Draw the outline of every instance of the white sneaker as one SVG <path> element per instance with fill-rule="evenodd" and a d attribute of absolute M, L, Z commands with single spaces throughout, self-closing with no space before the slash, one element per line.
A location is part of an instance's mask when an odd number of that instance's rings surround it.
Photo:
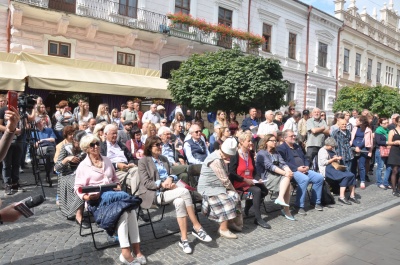
<path fill-rule="evenodd" d="M 122 252 L 119 257 L 119 259 L 123 264 L 134 265 L 142 265 L 138 262 L 137 261 L 135 258 L 132 262 L 127 261 L 124 257 L 123 258 Z"/>
<path fill-rule="evenodd" d="M 196 237 L 202 241 L 207 242 L 211 242 L 212 240 L 212 238 L 206 233 L 202 227 L 201 227 L 197 232 L 193 226 L 193 229 L 192 234 Z"/>
<path fill-rule="evenodd" d="M 180 240 L 179 243 L 179 245 L 183 250 L 186 254 L 191 254 L 192 252 L 192 250 L 189 244 L 188 240 Z"/>

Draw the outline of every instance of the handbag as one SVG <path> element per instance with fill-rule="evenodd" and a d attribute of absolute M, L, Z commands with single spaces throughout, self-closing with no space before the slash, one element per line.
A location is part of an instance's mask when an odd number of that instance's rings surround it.
<path fill-rule="evenodd" d="M 347 169 L 347 167 L 338 163 L 339 162 L 335 161 L 330 164 L 334 167 L 335 170 L 342 171 L 346 171 Z"/>
<path fill-rule="evenodd" d="M 381 157 L 388 157 L 389 155 L 391 146 L 379 146 L 380 154 Z"/>

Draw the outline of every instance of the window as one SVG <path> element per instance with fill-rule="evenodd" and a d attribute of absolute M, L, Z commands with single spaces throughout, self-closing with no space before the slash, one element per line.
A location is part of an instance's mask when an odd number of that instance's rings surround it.
<path fill-rule="evenodd" d="M 400 70 L 397 70 L 397 74 L 396 85 L 397 88 L 400 88 Z"/>
<path fill-rule="evenodd" d="M 295 98 L 294 99 L 295 93 L 295 83 L 290 83 L 288 86 L 286 97 L 286 100 L 289 104 L 289 102 L 294 100 Z"/>
<path fill-rule="evenodd" d="M 319 42 L 318 57 L 318 65 L 326 68 L 327 60 L 328 49 L 328 45 L 321 42 Z"/>
<path fill-rule="evenodd" d="M 288 57 L 292 59 L 296 59 L 296 43 L 297 35 L 293 33 L 289 33 L 289 46 Z"/>
<path fill-rule="evenodd" d="M 386 66 L 386 84 L 390 86 L 393 86 L 393 69 L 394 71 L 393 67 Z"/>
<path fill-rule="evenodd" d="M 232 27 L 232 11 L 221 7 L 219 7 L 219 13 L 218 20 L 218 24 L 226 25 L 228 27 Z"/>
<path fill-rule="evenodd" d="M 232 17 L 233 11 L 220 7 L 219 6 L 218 20 L 218 24 L 224 25 L 230 28 L 232 27 Z M 226 48 L 232 48 L 232 38 L 229 36 L 220 36 L 218 41 L 217 45 Z"/>
<path fill-rule="evenodd" d="M 367 76 L 367 80 L 372 80 L 372 59 L 368 59 L 368 63 Z"/>
<path fill-rule="evenodd" d="M 356 76 L 360 76 L 361 60 L 361 54 L 356 53 L 356 57 L 355 70 L 355 74 Z"/>
<path fill-rule="evenodd" d="M 48 7 L 49 9 L 53 9 L 70 13 L 75 13 L 76 9 L 76 0 L 49 0 L 48 3 Z"/>
<path fill-rule="evenodd" d="M 48 55 L 58 56 L 63 57 L 71 57 L 71 45 L 70 43 L 66 43 L 54 41 L 49 41 L 48 50 Z"/>
<path fill-rule="evenodd" d="M 135 66 L 135 55 L 133 54 L 125 53 L 121 52 L 117 52 L 117 64 L 131 66 Z"/>
<path fill-rule="evenodd" d="M 381 64 L 379 61 L 377 64 L 377 71 L 376 82 L 378 83 L 382 82 L 380 81 L 381 73 Z"/>
<path fill-rule="evenodd" d="M 350 50 L 348 49 L 344 49 L 344 59 L 343 72 L 344 72 L 348 73 L 349 71 L 349 58 Z"/>
<path fill-rule="evenodd" d="M 326 94 L 326 90 L 324 89 L 317 88 L 317 98 L 316 107 L 322 110 L 325 109 L 325 102 Z"/>
<path fill-rule="evenodd" d="M 131 17 L 133 18 L 137 18 L 137 0 L 119 0 L 119 14 L 125 16 Z M 113 3 L 112 1 L 111 3 Z"/>
<path fill-rule="evenodd" d="M 175 13 L 190 14 L 190 0 L 175 0 Z M 176 28 L 188 31 L 189 26 L 186 24 L 185 24 L 178 23 L 173 26 Z"/>
<path fill-rule="evenodd" d="M 264 23 L 263 26 L 263 34 L 262 34 L 265 40 L 265 43 L 263 45 L 262 50 L 267 52 L 271 52 L 271 40 L 272 26 Z"/>

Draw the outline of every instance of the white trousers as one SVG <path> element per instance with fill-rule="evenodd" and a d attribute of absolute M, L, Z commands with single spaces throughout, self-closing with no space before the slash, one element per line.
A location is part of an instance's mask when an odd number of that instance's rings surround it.
<path fill-rule="evenodd" d="M 161 203 L 161 194 L 157 196 L 157 202 L 160 204 L 167 204 L 171 202 L 173 202 L 175 207 L 177 217 L 185 217 L 187 216 L 187 212 L 186 207 L 193 206 L 192 198 L 191 197 L 190 193 L 186 188 L 178 187 L 172 190 L 168 190 L 163 192 L 163 200 Z"/>
<path fill-rule="evenodd" d="M 118 229 L 117 231 L 119 239 L 120 247 L 123 248 L 130 247 L 132 243 L 139 243 L 140 241 L 139 229 L 138 227 L 136 211 L 134 210 L 130 210 L 132 211 L 124 211 L 119 220 L 117 225 Z M 130 237 L 130 241 L 129 243 L 129 239 Z"/>

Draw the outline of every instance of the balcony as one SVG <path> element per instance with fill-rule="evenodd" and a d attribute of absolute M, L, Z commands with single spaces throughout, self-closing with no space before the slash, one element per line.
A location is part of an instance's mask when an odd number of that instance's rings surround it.
<path fill-rule="evenodd" d="M 194 27 L 186 27 L 176 28 L 170 27 L 170 22 L 166 15 L 160 14 L 134 7 L 121 4 L 117 2 L 106 0 L 11 0 L 13 1 L 43 8 L 51 9 L 86 17 L 98 19 L 133 28 L 157 33 L 162 33 L 167 35 L 194 41 L 205 44 L 227 48 L 231 48 L 235 45 L 239 46 L 243 52 L 258 53 L 256 49 L 248 49 L 247 41 L 229 37 L 223 37 L 215 33 L 206 33 Z"/>

